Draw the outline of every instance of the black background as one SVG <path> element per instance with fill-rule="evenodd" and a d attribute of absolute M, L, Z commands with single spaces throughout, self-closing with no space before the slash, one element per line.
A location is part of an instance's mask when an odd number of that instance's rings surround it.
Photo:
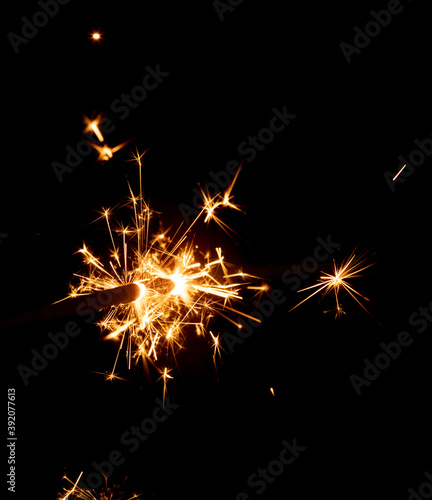
<path fill-rule="evenodd" d="M 200 229 L 201 244 L 224 246 L 228 258 L 246 270 L 256 271 L 288 297 L 233 355 L 223 354 L 217 378 L 207 346 L 197 345 L 182 357 L 181 370 L 168 385 L 170 400 L 180 406 L 136 452 L 130 454 L 120 442 L 120 435 L 149 416 L 162 392 L 161 381 L 149 383 L 140 370 L 120 372 L 128 381 L 107 382 L 95 372 L 110 371 L 117 346 L 100 340 L 98 326 L 82 324 L 82 333 L 26 387 L 15 367 L 30 364 L 32 348 L 42 349 L 50 332 L 63 331 L 65 319 L 2 331 L 7 384 L 17 391 L 17 498 L 57 498 L 65 472 L 71 479 L 93 472 L 91 463 L 105 461 L 112 450 L 119 449 L 127 459 L 108 480 L 117 483 L 128 477 L 127 488 L 155 498 L 233 498 L 243 490 L 253 498 L 381 498 L 404 499 L 424 481 L 423 472 L 431 469 L 430 329 L 419 335 L 408 322 L 409 315 L 430 302 L 430 158 L 392 192 L 383 174 L 399 170 L 398 155 L 407 156 L 415 148 L 414 140 L 432 136 L 430 62 L 432 36 L 425 1 L 403 2 L 404 10 L 348 64 L 338 44 L 353 41 L 355 26 L 362 28 L 371 18 L 370 10 L 386 8 L 386 2 L 259 2 L 245 0 L 220 19 L 212 2 L 81 2 L 72 0 L 15 55 L 6 34 L 21 32 L 22 16 L 31 17 L 39 8 L 35 1 L 10 4 L 4 31 L 3 149 L 0 233 L 9 235 L 1 243 L 3 317 L 63 299 L 72 276 L 82 265 L 75 253 L 84 240 L 102 248 L 109 242 L 103 224 L 91 224 L 101 206 L 114 206 L 128 196 L 127 180 L 137 187 L 137 170 L 128 161 L 132 150 L 150 148 L 144 159 L 144 190 L 153 207 L 163 213 L 166 226 L 182 222 L 179 203 L 192 204 L 194 186 L 210 182 L 209 172 L 223 171 L 230 160 L 241 161 L 238 145 L 270 123 L 273 107 L 298 116 L 252 161 L 245 161 L 233 193 L 247 215 L 226 212 L 224 220 L 240 234 L 234 241 L 214 227 Z M 343 300 L 347 314 L 338 321 L 315 299 L 288 313 L 300 298 L 280 280 L 283 270 L 313 254 L 318 236 L 341 243 L 335 258 L 346 258 L 357 244 L 377 262 L 356 285 L 370 300 L 371 317 L 350 299 Z M 116 129 L 106 140 L 112 147 L 130 138 L 134 140 L 102 166 L 92 153 L 60 183 L 52 168 L 52 161 L 64 162 L 67 144 L 74 148 L 81 139 L 82 116 L 100 112 L 112 119 Z M 373 359 L 381 351 L 379 343 L 393 341 L 401 330 L 410 331 L 415 341 L 358 397 L 348 377 L 362 374 L 364 358 Z M 278 457 L 284 439 L 308 447 L 260 496 L 247 484 L 248 476 Z M 142 82 L 148 64 L 170 74 L 124 121 L 110 109 L 113 101 Z M 88 34 L 97 28 L 104 34 L 100 43 L 93 43 Z M 229 323 L 217 322 L 214 329 L 235 333 Z M 303 283 L 312 285 L 318 274 Z"/>

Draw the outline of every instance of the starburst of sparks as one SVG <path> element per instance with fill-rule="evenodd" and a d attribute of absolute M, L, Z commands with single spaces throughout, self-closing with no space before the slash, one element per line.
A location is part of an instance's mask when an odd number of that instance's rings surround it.
<path fill-rule="evenodd" d="M 107 307 L 103 319 L 98 323 L 105 335 L 105 339 L 117 341 L 119 346 L 113 369 L 107 378 L 111 380 L 117 378 L 115 371 L 120 352 L 125 351 L 128 368 L 142 360 L 146 369 L 149 363 L 156 367 L 164 383 L 164 395 L 167 382 L 172 378 L 170 362 L 181 348 L 185 347 L 186 340 L 194 336 L 211 337 L 214 363 L 220 352 L 219 336 L 207 331 L 208 324 L 213 316 L 220 315 L 240 327 L 232 318 L 232 313 L 243 315 L 259 322 L 256 318 L 234 308 L 234 303 L 241 301 L 240 291 L 246 287 L 263 292 L 268 287 L 252 286 L 258 278 L 243 272 L 225 261 L 222 249 L 218 246 L 212 251 L 202 251 L 196 242 L 197 236 L 192 230 L 201 217 L 206 223 L 213 219 L 227 231 L 227 227 L 214 212 L 222 206 L 239 209 L 232 201 L 231 191 L 238 173 L 224 193 L 204 199 L 204 205 L 194 221 L 185 230 L 181 231 L 182 223 L 175 232 L 161 231 L 156 234 L 151 233 L 151 223 L 154 214 L 142 196 L 142 155 L 137 153 L 134 157 L 139 170 L 140 194 L 136 196 L 129 185 L 130 197 L 121 208 L 128 207 L 130 218 L 127 224 L 115 221 L 113 211 L 105 208 L 98 217 L 106 222 L 111 248 L 109 256 L 99 257 L 85 244 L 79 251 L 84 259 L 86 270 L 76 276 L 79 284 L 71 285 L 70 297 L 84 296 L 99 291 L 106 291 L 120 286 L 133 284 L 139 287 L 139 295 L 133 302 Z"/>
<path fill-rule="evenodd" d="M 62 493 L 59 493 L 58 500 L 76 499 L 87 500 L 130 500 L 142 498 L 142 494 L 133 494 L 130 496 L 123 492 L 120 486 L 115 485 L 111 487 L 108 486 L 106 478 L 104 486 L 99 489 L 84 489 L 79 486 L 79 482 L 83 473 L 82 471 L 75 483 L 65 476 L 64 479 L 71 485 L 68 487 L 64 487 Z"/>
<path fill-rule="evenodd" d="M 304 288 L 298 291 L 299 292 L 310 290 L 315 290 L 299 303 L 289 310 L 290 312 L 318 293 L 322 292 L 322 298 L 331 293 L 334 293 L 335 303 L 335 308 L 324 312 L 336 311 L 335 318 L 339 318 L 345 312 L 342 307 L 339 297 L 340 292 L 343 291 L 350 295 L 368 314 L 370 314 L 360 299 L 369 301 L 369 299 L 356 290 L 348 280 L 363 276 L 362 272 L 375 264 L 375 262 L 369 262 L 365 254 L 356 255 L 355 249 L 346 261 L 343 261 L 339 266 L 333 259 L 333 273 L 322 272 L 317 283 L 309 287 Z"/>

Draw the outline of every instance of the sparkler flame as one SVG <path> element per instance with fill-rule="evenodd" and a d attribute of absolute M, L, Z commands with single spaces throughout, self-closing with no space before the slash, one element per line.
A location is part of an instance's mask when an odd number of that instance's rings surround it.
<path fill-rule="evenodd" d="M 339 293 L 345 290 L 370 316 L 370 313 L 359 299 L 369 301 L 369 299 L 356 290 L 347 280 L 363 276 L 361 272 L 373 266 L 376 262 L 368 263 L 365 254 L 356 255 L 354 250 L 348 259 L 339 265 L 333 260 L 333 274 L 322 272 L 316 284 L 297 291 L 302 292 L 308 290 L 315 290 L 299 303 L 289 310 L 290 312 L 321 291 L 323 298 L 332 291 L 334 293 L 335 303 L 335 308 L 331 310 L 336 311 L 335 318 L 340 318 L 341 314 L 345 314 L 339 299 Z"/>
<path fill-rule="evenodd" d="M 207 336 L 207 327 L 211 318 L 218 314 L 240 327 L 230 316 L 232 312 L 260 321 L 232 307 L 234 302 L 242 300 L 240 291 L 258 278 L 243 272 L 226 262 L 221 248 L 217 247 L 214 252 L 202 252 L 195 242 L 196 236 L 191 230 L 200 217 L 204 217 L 204 223 L 214 219 L 226 231 L 228 227 L 214 214 L 221 204 L 227 207 L 239 209 L 231 200 L 231 191 L 238 174 L 224 193 L 211 198 L 205 198 L 204 206 L 196 218 L 184 232 L 180 232 L 181 225 L 173 235 L 164 232 L 151 236 L 150 230 L 153 212 L 142 196 L 142 155 L 133 155 L 139 169 L 140 195 L 135 195 L 130 187 L 130 197 L 125 204 L 132 211 L 130 225 L 126 226 L 113 220 L 113 213 L 108 208 L 101 211 L 99 219 L 105 220 L 109 233 L 111 248 L 111 258 L 98 257 L 84 244 L 80 251 L 88 268 L 85 273 L 75 275 L 80 281 L 71 287 L 70 297 L 82 296 L 101 291 L 108 291 L 125 285 L 137 287 L 135 301 L 108 307 L 104 317 L 99 323 L 106 339 L 119 341 L 119 348 L 113 369 L 108 378 L 114 380 L 117 363 L 121 349 L 126 351 L 128 368 L 142 360 L 146 369 L 149 363 L 158 369 L 164 382 L 164 395 L 167 381 L 172 378 L 169 366 L 158 367 L 160 359 L 174 357 L 179 350 L 184 347 L 187 339 L 194 335 Z M 220 353 L 219 337 L 210 332 L 213 343 L 213 360 L 216 365 L 216 355 Z M 122 244 L 116 243 L 119 237 Z M 255 291 L 262 288 L 254 286 Z"/>

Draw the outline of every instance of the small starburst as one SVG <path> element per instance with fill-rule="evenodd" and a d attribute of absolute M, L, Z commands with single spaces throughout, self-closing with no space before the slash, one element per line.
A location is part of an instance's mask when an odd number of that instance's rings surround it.
<path fill-rule="evenodd" d="M 360 299 L 369 301 L 369 299 L 356 290 L 348 280 L 363 276 L 362 272 L 375 264 L 375 262 L 368 263 L 365 253 L 357 255 L 354 250 L 348 259 L 339 265 L 333 260 L 333 273 L 322 272 L 316 284 L 297 291 L 301 292 L 314 289 L 312 293 L 299 303 L 290 309 L 289 313 L 316 294 L 322 291 L 322 298 L 333 292 L 336 304 L 334 308 L 324 312 L 336 311 L 335 318 L 339 318 L 345 312 L 339 299 L 339 292 L 344 291 L 347 293 L 369 314 L 369 312 L 363 304 Z"/>

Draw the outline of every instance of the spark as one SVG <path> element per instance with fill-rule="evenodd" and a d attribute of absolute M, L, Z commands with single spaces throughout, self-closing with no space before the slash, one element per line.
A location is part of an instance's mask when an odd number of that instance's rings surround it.
<path fill-rule="evenodd" d="M 163 380 L 165 396 L 167 382 L 172 378 L 170 372 L 177 353 L 197 336 L 205 336 L 212 344 L 214 365 L 221 349 L 219 336 L 207 331 L 210 321 L 216 316 L 221 316 L 241 328 L 240 322 L 232 319 L 232 313 L 260 321 L 233 306 L 242 301 L 241 291 L 250 288 L 261 294 L 268 288 L 262 286 L 254 287 L 256 277 L 245 273 L 226 261 L 221 247 L 202 252 L 196 241 L 200 236 L 191 230 L 198 225 L 198 218 L 208 222 L 208 204 L 204 207 L 189 227 L 181 231 L 182 223 L 175 232 L 169 230 L 152 233 L 152 222 L 155 215 L 142 196 L 142 155 L 137 152 L 134 156 L 139 171 L 140 193 L 135 194 L 129 185 L 131 196 L 117 210 L 126 210 L 128 217 L 128 226 L 115 219 L 115 212 L 107 207 L 102 210 L 99 218 L 105 221 L 108 230 L 110 246 L 100 257 L 86 243 L 78 252 L 82 255 L 85 267 L 82 272 L 75 274 L 76 284 L 71 285 L 69 297 L 77 297 L 126 286 L 137 286 L 133 301 L 109 306 L 104 309 L 104 316 L 98 323 L 105 339 L 119 344 L 113 368 L 106 378 L 111 381 L 119 378 L 115 373 L 120 353 L 125 352 L 128 368 L 141 362 L 146 371 L 151 364 L 160 373 Z M 230 192 L 237 176 L 222 197 L 227 200 L 224 206 L 236 209 Z"/>
<path fill-rule="evenodd" d="M 74 499 L 89 500 L 130 500 L 142 498 L 142 494 L 133 494 L 130 496 L 121 490 L 121 486 L 114 485 L 110 488 L 107 483 L 107 479 L 104 475 L 105 483 L 103 487 L 96 489 L 87 489 L 81 488 L 78 484 L 83 473 L 82 471 L 74 484 L 66 475 L 63 479 L 64 479 L 73 486 L 69 488 L 64 487 L 63 492 L 59 495 L 58 500 L 67 500 L 72 494 Z"/>
<path fill-rule="evenodd" d="M 92 122 L 90 125 L 91 128 L 97 137 L 100 142 L 102 143 L 104 142 L 104 138 L 100 130 L 99 129 L 98 125 L 96 122 Z"/>
<path fill-rule="evenodd" d="M 232 181 L 223 194 L 220 193 L 212 197 L 200 187 L 200 189 L 204 203 L 203 209 L 205 214 L 204 222 L 208 223 L 213 219 L 227 234 L 230 229 L 215 213 L 221 208 L 229 208 L 243 212 L 240 207 L 231 201 L 233 197 L 231 193 L 242 166 L 241 163 Z"/>
<path fill-rule="evenodd" d="M 98 140 L 102 143 L 104 142 L 104 138 L 99 128 L 99 125 L 103 119 L 103 117 L 101 113 L 100 112 L 94 120 L 89 119 L 88 117 L 84 115 L 83 119 L 84 123 L 86 126 L 84 130 L 84 133 L 93 132 L 96 136 Z"/>
<path fill-rule="evenodd" d="M 251 290 L 257 290 L 252 298 L 252 299 L 257 298 L 257 300 L 260 300 L 263 294 L 268 294 L 270 290 L 270 286 L 266 283 L 263 283 L 265 284 L 254 286 L 248 286 L 247 288 Z M 257 278 L 258 280 L 258 277 L 254 277 Z"/>
<path fill-rule="evenodd" d="M 273 387 L 270 387 L 270 391 L 273 396 L 275 396 L 275 393 Z"/>
<path fill-rule="evenodd" d="M 109 381 L 120 380 L 126 381 L 128 380 L 119 376 L 115 373 L 114 372 L 106 373 L 98 372 L 94 372 L 94 373 L 102 375 L 104 375 L 105 379 L 105 380 Z"/>
<path fill-rule="evenodd" d="M 217 355 L 221 356 L 220 355 L 220 351 L 221 347 L 220 345 L 219 334 L 215 336 L 210 330 L 209 332 L 211 337 L 213 341 L 212 347 L 213 349 L 213 358 L 215 362 L 216 356 Z"/>
<path fill-rule="evenodd" d="M 95 32 L 91 33 L 91 39 L 94 41 L 99 42 L 102 38 L 102 34 L 98 32 Z"/>
<path fill-rule="evenodd" d="M 169 373 L 171 370 L 166 367 L 164 367 L 163 371 L 161 371 L 162 374 L 160 378 L 158 379 L 163 379 L 163 385 L 164 383 L 163 392 L 163 409 L 164 407 L 166 394 L 167 392 L 166 384 L 167 384 L 168 379 L 173 379 L 173 376 L 169 375 Z"/>
<path fill-rule="evenodd" d="M 66 496 L 62 497 L 62 499 L 60 500 L 65 500 L 74 492 L 77 487 L 79 481 L 83 473 L 83 471 L 79 474 L 78 478 L 75 483 L 72 483 L 68 478 L 64 478 L 66 479 L 73 484 L 72 488 L 68 491 L 65 493 L 67 493 Z"/>
<path fill-rule="evenodd" d="M 316 294 L 322 291 L 322 299 L 332 291 L 335 299 L 335 308 L 330 311 L 336 311 L 335 318 L 340 318 L 341 314 L 345 314 L 339 299 L 339 294 L 341 290 L 346 292 L 369 314 L 369 312 L 360 300 L 360 298 L 368 302 L 369 299 L 356 290 L 347 280 L 363 276 L 361 272 L 373 266 L 376 262 L 367 263 L 367 259 L 364 254 L 356 255 L 354 250 L 347 260 L 338 265 L 333 261 L 333 274 L 322 272 L 316 284 L 298 291 L 299 292 L 315 289 L 312 293 L 299 303 L 290 309 L 289 313 Z"/>
<path fill-rule="evenodd" d="M 103 162 L 108 161 L 113 157 L 114 153 L 121 149 L 131 141 L 129 140 L 128 140 L 112 148 L 110 148 L 105 142 L 102 147 L 96 144 L 90 143 L 92 147 L 98 151 L 99 155 L 97 159 L 97 161 Z"/>
<path fill-rule="evenodd" d="M 221 349 L 224 350 L 221 345 L 220 342 L 220 335 L 214 335 L 210 330 L 209 333 L 213 342 L 212 343 L 211 347 L 213 350 L 213 363 L 217 374 L 217 365 L 216 356 L 220 356 L 218 357 L 221 358 Z"/>
<path fill-rule="evenodd" d="M 404 169 L 406 167 L 406 163 L 393 178 L 392 180 L 395 181 L 395 180 L 400 174 Z"/>

